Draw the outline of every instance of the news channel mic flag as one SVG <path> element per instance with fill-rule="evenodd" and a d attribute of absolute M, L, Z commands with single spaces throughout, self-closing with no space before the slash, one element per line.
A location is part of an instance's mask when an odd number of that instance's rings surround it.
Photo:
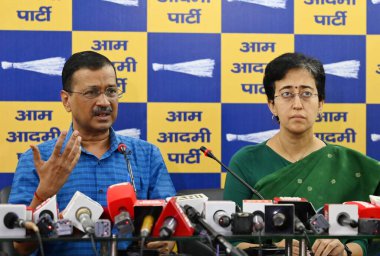
<path fill-rule="evenodd" d="M 0 187 L 10 185 L 20 154 L 28 149 L 30 144 L 37 144 L 58 136 L 62 130 L 66 129 L 71 121 L 60 102 L 61 72 L 65 60 L 73 53 L 85 50 L 93 50 L 110 58 L 116 68 L 119 88 L 125 92 L 120 100 L 119 115 L 114 127 L 120 133 L 147 140 L 160 148 L 177 190 L 195 188 L 220 188 L 224 185 L 225 174 L 217 163 L 202 156 L 198 149 L 202 145 L 212 149 L 214 154 L 228 164 L 232 154 L 244 145 L 261 142 L 277 132 L 278 126 L 272 119 L 267 106 L 262 81 L 264 69 L 269 61 L 282 53 L 297 51 L 318 58 L 323 62 L 327 75 L 327 102 L 316 126 L 316 135 L 329 143 L 334 143 L 354 149 L 380 160 L 380 128 L 378 116 L 380 109 L 380 95 L 377 91 L 380 83 L 380 32 L 380 0 L 313 1 L 203 0 L 196 1 L 156 0 L 149 1 L 135 0 L 55 1 L 51 0 L 27 1 L 2 0 L 0 10 L 0 75 L 1 133 L 1 169 Z"/>

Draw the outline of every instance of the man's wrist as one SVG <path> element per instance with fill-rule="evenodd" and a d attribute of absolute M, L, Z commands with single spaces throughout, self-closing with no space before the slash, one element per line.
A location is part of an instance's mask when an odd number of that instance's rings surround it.
<path fill-rule="evenodd" d="M 34 192 L 34 197 L 41 203 L 45 201 L 47 199 L 43 199 L 43 197 L 37 193 L 37 191 Z"/>

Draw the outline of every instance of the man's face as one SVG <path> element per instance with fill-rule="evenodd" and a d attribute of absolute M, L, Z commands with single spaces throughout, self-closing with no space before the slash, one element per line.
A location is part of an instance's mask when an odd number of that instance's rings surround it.
<path fill-rule="evenodd" d="M 117 117 L 118 105 L 118 97 L 109 98 L 103 93 L 110 87 L 117 89 L 115 71 L 109 64 L 97 70 L 92 70 L 85 68 L 77 70 L 72 77 L 71 90 L 73 93 L 62 91 L 61 94 L 62 101 L 67 111 L 72 112 L 73 124 L 73 128 L 79 131 L 83 135 L 95 135 L 107 132 Z M 91 99 L 85 96 L 92 95 L 98 90 L 101 94 Z"/>

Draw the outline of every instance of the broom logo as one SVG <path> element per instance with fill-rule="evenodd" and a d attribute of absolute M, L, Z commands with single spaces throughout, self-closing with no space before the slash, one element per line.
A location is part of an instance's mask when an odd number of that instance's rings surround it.
<path fill-rule="evenodd" d="M 130 137 L 138 139 L 140 138 L 141 133 L 140 129 L 135 128 L 131 128 L 129 129 L 125 129 L 116 131 L 116 135 L 117 134 Z"/>
<path fill-rule="evenodd" d="M 259 5 L 272 8 L 277 8 L 286 9 L 286 0 L 228 0 L 228 2 L 242 2 Z"/>
<path fill-rule="evenodd" d="M 345 78 L 353 78 L 358 79 L 358 74 L 360 67 L 360 61 L 356 60 L 347 60 L 349 61 L 344 61 L 335 63 L 327 64 L 323 65 L 325 70 L 325 73 Z"/>
<path fill-rule="evenodd" d="M 49 75 L 54 76 L 60 76 L 65 62 L 65 59 L 61 57 L 53 57 L 51 58 L 42 59 L 24 62 L 12 62 L 2 61 L 1 64 L 2 69 L 17 69 L 35 72 Z"/>
<path fill-rule="evenodd" d="M 380 141 L 380 134 L 371 134 L 371 139 L 373 142 L 377 142 Z"/>
<path fill-rule="evenodd" d="M 199 59 L 201 60 L 197 60 L 186 62 L 177 63 L 171 64 L 164 64 L 154 63 L 153 62 L 152 67 L 154 71 L 169 71 L 183 73 L 195 76 L 202 77 L 208 77 L 212 78 L 213 77 L 213 73 L 215 62 L 213 59 Z"/>
<path fill-rule="evenodd" d="M 270 130 L 259 132 L 247 134 L 235 134 L 227 133 L 226 135 L 226 139 L 228 142 L 235 141 L 241 141 L 253 143 L 260 143 L 265 141 L 271 138 L 277 133 L 279 132 L 279 129 L 272 129 L 274 130 Z"/>
<path fill-rule="evenodd" d="M 139 1 L 137 0 L 103 0 L 101 1 L 109 2 L 125 6 L 137 6 L 135 7 L 139 6 Z"/>

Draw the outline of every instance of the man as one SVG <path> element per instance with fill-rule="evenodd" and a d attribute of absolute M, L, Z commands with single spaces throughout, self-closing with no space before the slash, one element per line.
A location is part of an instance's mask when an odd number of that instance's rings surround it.
<path fill-rule="evenodd" d="M 117 118 L 118 106 L 118 99 L 122 94 L 116 83 L 116 71 L 109 59 L 98 53 L 90 51 L 75 53 L 65 63 L 62 73 L 63 89 L 60 94 L 63 105 L 67 112 L 71 112 L 72 118 L 72 124 L 67 132 L 63 131 L 58 138 L 48 141 L 37 146 L 31 145 L 31 149 L 26 152 L 20 157 L 12 186 L 9 202 L 29 205 L 34 208 L 50 197 L 56 194 L 59 208 L 64 209 L 76 191 L 80 191 L 106 207 L 106 195 L 107 189 L 110 185 L 130 180 L 124 157 L 117 149 L 120 143 L 124 143 L 132 153 L 130 157 L 138 199 L 151 199 L 164 198 L 175 195 L 175 190 L 161 155 L 158 148 L 148 142 L 115 134 L 112 125 Z M 73 243 L 48 243 L 44 246 L 47 255 L 89 255 L 93 253 L 90 243 Z M 15 243 L 16 249 L 23 254 L 28 254 L 37 248 L 24 243 Z M 171 250 L 174 244 L 170 242 L 155 242 L 147 246 L 159 248 L 163 251 Z"/>

